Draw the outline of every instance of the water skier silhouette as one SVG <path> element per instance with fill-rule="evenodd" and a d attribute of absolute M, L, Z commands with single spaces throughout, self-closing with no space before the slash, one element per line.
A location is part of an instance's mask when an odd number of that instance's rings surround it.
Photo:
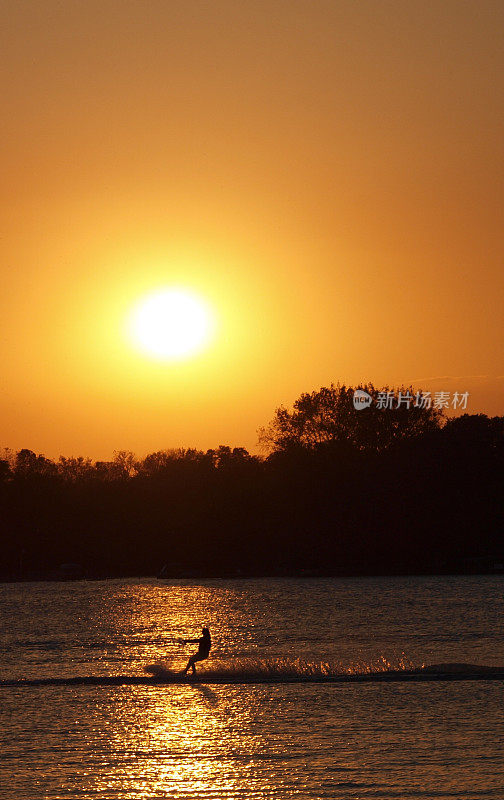
<path fill-rule="evenodd" d="M 209 629 L 206 627 L 202 627 L 202 637 L 195 639 L 189 639 L 183 640 L 183 644 L 196 643 L 199 645 L 197 652 L 190 657 L 186 667 L 183 671 L 183 674 L 187 674 L 189 668 L 192 668 L 192 674 L 195 675 L 196 673 L 195 663 L 208 658 L 211 647 L 211 639 Z"/>

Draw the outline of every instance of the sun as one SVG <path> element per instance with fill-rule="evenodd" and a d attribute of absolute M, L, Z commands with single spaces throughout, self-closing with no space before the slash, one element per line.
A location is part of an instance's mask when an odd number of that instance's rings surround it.
<path fill-rule="evenodd" d="M 208 346 L 213 332 L 213 316 L 207 304 L 194 293 L 179 288 L 172 288 L 157 291 L 142 299 L 134 308 L 130 320 L 130 334 L 136 346 L 146 353 L 155 358 L 167 360 L 180 360 L 196 354 Z"/>

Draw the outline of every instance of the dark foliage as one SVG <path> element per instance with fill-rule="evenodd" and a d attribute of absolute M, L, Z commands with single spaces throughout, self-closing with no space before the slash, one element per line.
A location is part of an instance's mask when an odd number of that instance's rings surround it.
<path fill-rule="evenodd" d="M 57 463 L 25 449 L 0 461 L 0 491 L 2 534 L 0 573 L 5 579 L 25 578 L 157 574 L 165 564 L 164 574 L 200 576 L 314 574 L 382 574 L 489 570 L 503 558 L 504 418 L 468 415 L 446 420 L 438 413 L 413 414 L 409 411 L 353 410 L 346 387 L 330 387 L 300 398 L 292 413 L 280 408 L 261 440 L 269 442 L 270 452 L 264 459 L 252 456 L 242 448 L 220 447 L 216 450 L 163 450 L 138 460 L 130 452 L 117 452 L 112 462 L 92 462 L 85 458 L 60 458 Z"/>

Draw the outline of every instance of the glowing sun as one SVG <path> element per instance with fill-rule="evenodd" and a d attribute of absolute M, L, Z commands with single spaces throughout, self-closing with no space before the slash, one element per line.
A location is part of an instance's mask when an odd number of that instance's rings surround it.
<path fill-rule="evenodd" d="M 158 291 L 141 300 L 132 312 L 130 323 L 130 332 L 134 343 L 145 352 L 156 358 L 171 360 L 186 358 L 202 350 L 208 345 L 212 335 L 213 321 L 210 309 L 203 300 L 191 292 L 179 289 L 168 289 Z"/>

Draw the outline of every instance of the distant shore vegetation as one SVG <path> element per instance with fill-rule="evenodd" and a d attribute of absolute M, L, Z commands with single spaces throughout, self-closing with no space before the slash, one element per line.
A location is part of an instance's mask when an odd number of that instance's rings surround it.
<path fill-rule="evenodd" d="M 112 461 L 95 461 L 79 455 L 51 460 L 28 449 L 4 451 L 0 463 L 1 526 L 0 575 L 4 580 L 152 575 L 168 578 L 297 575 L 358 575 L 504 571 L 504 418 L 468 413 L 448 418 L 441 408 L 414 406 L 353 408 L 354 387 L 332 385 L 300 396 L 291 410 L 279 407 L 270 423 L 258 431 L 262 455 L 251 455 L 245 448 L 222 445 L 214 449 L 162 449 L 139 459 L 130 451 L 115 451 Z M 367 386 L 358 387 L 375 399 L 379 393 L 395 391 Z M 402 396 L 412 388 L 401 387 Z"/>

